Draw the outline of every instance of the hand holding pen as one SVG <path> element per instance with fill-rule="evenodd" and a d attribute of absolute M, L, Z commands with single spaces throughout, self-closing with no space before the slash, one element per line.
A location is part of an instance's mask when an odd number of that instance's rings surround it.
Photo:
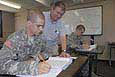
<path fill-rule="evenodd" d="M 51 67 L 48 63 L 48 62 L 45 61 L 43 57 L 43 55 L 39 54 L 38 55 L 39 60 L 40 58 L 40 62 L 38 66 L 38 73 L 41 74 L 48 73 L 50 71 Z"/>

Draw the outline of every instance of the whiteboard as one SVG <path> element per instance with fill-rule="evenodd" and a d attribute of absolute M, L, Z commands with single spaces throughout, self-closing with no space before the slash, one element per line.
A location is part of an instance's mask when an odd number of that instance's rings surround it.
<path fill-rule="evenodd" d="M 92 7 L 84 8 L 73 10 L 66 11 L 66 12 L 62 18 L 63 19 L 61 19 L 64 25 L 66 30 L 65 30 L 67 34 L 71 34 L 71 32 L 75 31 L 75 27 L 80 24 L 83 24 L 85 26 L 86 30 L 84 34 L 85 35 L 98 35 L 102 34 L 102 6 L 95 6 L 97 7 Z"/>

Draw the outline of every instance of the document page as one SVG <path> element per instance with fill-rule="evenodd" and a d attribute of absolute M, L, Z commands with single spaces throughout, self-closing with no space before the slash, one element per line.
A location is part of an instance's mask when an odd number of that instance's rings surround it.
<path fill-rule="evenodd" d="M 18 75 L 16 76 L 23 77 L 56 77 L 61 71 L 66 69 L 72 62 L 73 57 L 68 58 L 60 57 L 48 57 L 50 58 L 46 61 L 51 65 L 51 67 L 50 71 L 46 74 L 42 74 L 37 76 L 25 75 Z M 77 57 L 74 57 L 74 59 L 77 59 Z"/>
<path fill-rule="evenodd" d="M 64 68 L 72 63 L 72 58 L 68 58 L 58 57 L 50 57 L 48 60 L 48 62 L 51 66 L 51 68 L 55 68 L 66 69 Z"/>

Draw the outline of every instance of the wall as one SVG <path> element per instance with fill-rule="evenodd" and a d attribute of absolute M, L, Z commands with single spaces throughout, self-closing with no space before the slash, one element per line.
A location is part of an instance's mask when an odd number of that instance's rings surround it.
<path fill-rule="evenodd" d="M 15 31 L 15 26 L 14 21 L 15 23 L 14 18 L 14 13 L 3 11 L 2 12 L 2 19 L 3 33 L 3 41 L 5 41 L 8 35 L 9 35 Z"/>
<path fill-rule="evenodd" d="M 97 43 L 101 44 L 105 44 L 106 48 L 105 52 L 104 53 L 101 57 L 103 59 L 109 59 L 109 49 L 107 45 L 108 42 L 111 41 L 115 41 L 115 35 L 114 37 L 115 27 L 115 21 L 114 23 L 115 17 L 114 18 L 115 14 L 114 11 L 115 11 L 114 7 L 115 8 L 114 4 L 115 6 L 115 1 L 113 0 L 109 0 L 103 3 L 103 35 L 100 37 L 96 37 L 96 39 Z M 111 58 L 115 60 L 115 57 Z M 115 56 L 113 53 L 112 56 Z"/>
<path fill-rule="evenodd" d="M 106 46 L 104 54 L 99 58 L 106 59 L 108 60 L 109 58 L 109 49 L 107 43 L 110 41 L 115 41 L 115 35 L 114 37 L 115 27 L 115 21 L 114 23 L 115 17 L 114 18 L 115 14 L 114 11 L 115 11 L 114 7 L 115 8 L 114 4 L 115 6 L 115 1 L 113 0 L 107 0 L 109 1 L 105 1 L 103 4 L 103 35 L 101 37 L 99 36 L 96 37 L 96 42 L 99 44 L 105 44 L 105 48 Z M 111 58 L 115 60 L 115 57 Z M 111 56 L 115 56 L 114 54 Z"/>
<path fill-rule="evenodd" d="M 22 11 L 18 12 L 15 14 L 15 29 L 16 31 L 21 29 L 21 28 L 25 27 L 27 19 L 27 10 Z"/>

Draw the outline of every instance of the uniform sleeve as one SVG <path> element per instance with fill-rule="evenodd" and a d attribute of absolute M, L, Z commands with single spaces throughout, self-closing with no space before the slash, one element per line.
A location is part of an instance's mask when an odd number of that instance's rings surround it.
<path fill-rule="evenodd" d="M 67 36 L 67 48 L 72 47 L 72 45 L 74 42 L 74 41 L 71 35 Z"/>
<path fill-rule="evenodd" d="M 34 55 L 31 55 L 35 58 L 37 58 L 39 53 L 41 52 L 45 54 L 44 56 L 45 56 L 47 52 L 46 53 L 47 49 L 46 50 L 47 46 L 46 48 L 46 42 L 43 38 L 43 36 L 40 36 L 36 38 L 33 50 L 35 50 L 31 53 Z"/>
<path fill-rule="evenodd" d="M 13 34 L 9 36 L 7 40 L 9 40 L 11 43 L 11 47 L 10 48 L 6 47 L 11 51 L 13 61 L 14 60 L 23 61 L 28 59 L 30 54 L 28 54 L 30 53 L 25 50 L 27 49 L 23 47 L 25 46 L 23 45 L 25 41 L 24 42 L 24 37 L 22 33 L 20 32 L 17 32 L 13 33 Z"/>
<path fill-rule="evenodd" d="M 80 41 L 76 38 L 76 34 L 75 36 L 73 32 L 71 35 L 67 36 L 67 48 L 71 47 L 72 48 L 76 48 L 74 47 L 80 48 L 80 45 L 76 42 Z"/>

